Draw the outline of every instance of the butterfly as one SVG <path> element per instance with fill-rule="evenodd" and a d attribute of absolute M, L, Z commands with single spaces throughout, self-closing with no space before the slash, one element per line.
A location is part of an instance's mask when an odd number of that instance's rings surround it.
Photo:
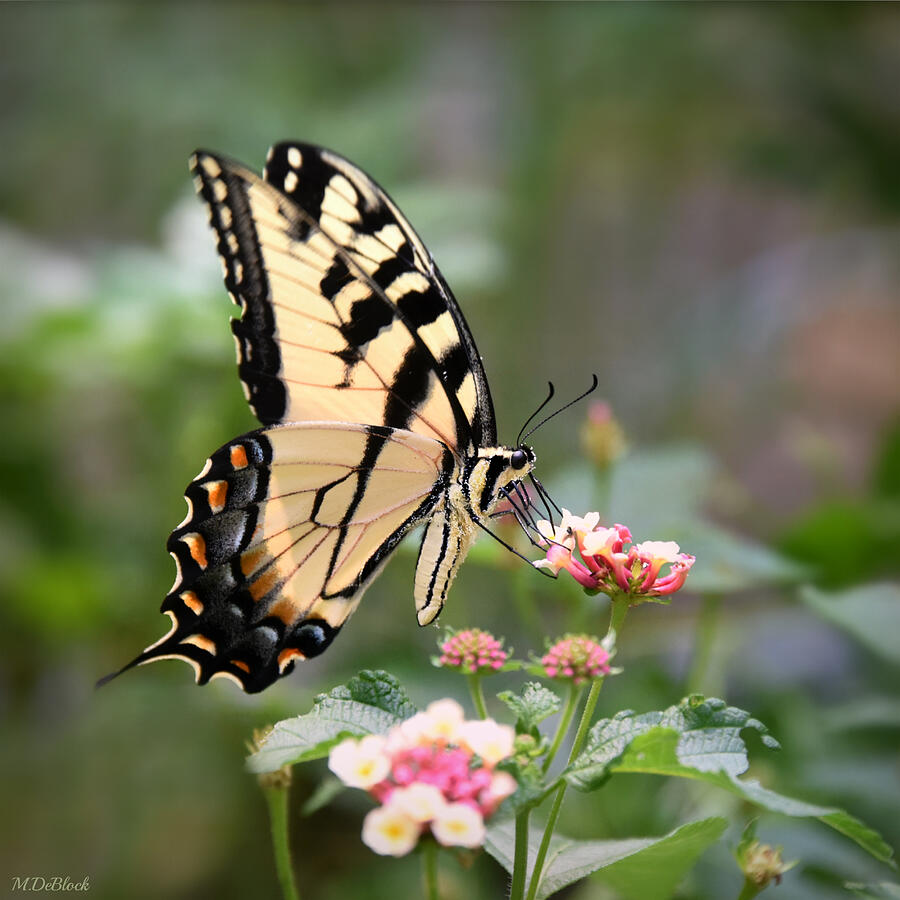
<path fill-rule="evenodd" d="M 293 669 L 296 662 L 319 655 L 328 648 L 402 538 L 415 526 L 425 523 L 413 585 L 418 624 L 427 625 L 438 617 L 462 560 L 505 496 L 526 498 L 520 483 L 533 469 L 536 455 L 528 445 L 498 446 L 494 408 L 481 360 L 463 314 L 427 249 L 390 197 L 367 175 L 339 154 L 308 144 L 285 141 L 270 148 L 262 177 L 223 155 L 198 150 L 190 161 L 196 189 L 207 207 L 223 268 L 225 286 L 241 313 L 232 319 L 239 373 L 250 406 L 263 427 L 233 439 L 212 454 L 185 492 L 189 512 L 167 541 L 178 572 L 160 610 L 171 618 L 171 630 L 121 670 L 167 657 L 191 663 L 199 684 L 218 676 L 233 680 L 246 692 L 259 692 Z"/>

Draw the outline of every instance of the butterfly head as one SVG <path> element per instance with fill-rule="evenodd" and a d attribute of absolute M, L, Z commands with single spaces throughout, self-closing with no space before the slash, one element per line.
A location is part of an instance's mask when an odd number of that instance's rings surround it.
<path fill-rule="evenodd" d="M 489 516 L 502 498 L 509 486 L 522 480 L 532 472 L 536 461 L 536 455 L 531 447 L 521 444 L 516 447 L 502 447 L 482 448 L 470 462 L 465 477 L 465 486 L 473 511 L 480 516 Z"/>

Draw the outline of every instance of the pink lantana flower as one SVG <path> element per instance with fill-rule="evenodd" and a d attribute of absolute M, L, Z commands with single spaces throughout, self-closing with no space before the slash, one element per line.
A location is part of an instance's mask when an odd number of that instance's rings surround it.
<path fill-rule="evenodd" d="M 596 639 L 583 635 L 567 635 L 551 646 L 541 660 L 545 674 L 551 678 L 570 680 L 577 686 L 610 673 L 610 653 Z"/>
<path fill-rule="evenodd" d="M 509 655 L 503 647 L 502 642 L 489 633 L 480 629 L 467 629 L 449 635 L 440 644 L 441 655 L 437 661 L 440 666 L 457 669 L 473 674 L 486 674 L 501 669 L 506 662 Z"/>
<path fill-rule="evenodd" d="M 581 518 L 564 509 L 561 521 L 557 527 L 545 519 L 537 523 L 543 543 L 547 545 L 545 557 L 534 562 L 535 567 L 549 569 L 554 576 L 564 569 L 588 591 L 627 594 L 632 604 L 648 601 L 667 602 L 659 598 L 667 597 L 682 587 L 695 560 L 694 556 L 682 552 L 676 542 L 648 541 L 634 544 L 630 530 L 624 525 L 600 526 L 598 513 L 589 513 Z"/>

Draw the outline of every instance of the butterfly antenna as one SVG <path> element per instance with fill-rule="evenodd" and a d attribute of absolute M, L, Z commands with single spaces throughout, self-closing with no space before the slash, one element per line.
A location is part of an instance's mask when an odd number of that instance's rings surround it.
<path fill-rule="evenodd" d="M 546 417 L 527 432 L 524 436 L 520 433 L 517 443 L 520 443 L 527 438 L 551 419 L 591 394 L 598 386 L 599 381 L 597 375 L 593 373 L 593 381 L 591 387 L 574 399 Z M 549 401 L 549 396 L 548 399 L 531 418 L 533 419 L 544 405 Z"/>
<path fill-rule="evenodd" d="M 547 397 L 529 417 L 523 425 L 516 440 L 516 446 L 520 446 L 523 433 L 530 423 L 551 400 L 555 393 L 555 389 L 552 383 L 548 381 L 549 392 Z"/>

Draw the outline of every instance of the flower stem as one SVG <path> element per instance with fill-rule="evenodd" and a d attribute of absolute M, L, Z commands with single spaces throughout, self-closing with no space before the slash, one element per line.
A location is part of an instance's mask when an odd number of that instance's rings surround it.
<path fill-rule="evenodd" d="M 623 593 L 611 595 L 611 614 L 608 635 L 612 635 L 618 642 L 618 636 L 622 627 L 629 608 L 629 601 L 627 596 Z"/>
<path fill-rule="evenodd" d="M 551 745 L 543 764 L 543 773 L 547 772 L 568 730 L 575 712 L 583 690 L 574 684 L 570 684 L 565 706 Z"/>
<path fill-rule="evenodd" d="M 269 786 L 262 789 L 268 806 L 271 832 L 277 874 L 284 900 L 300 900 L 291 859 L 288 830 L 288 803 L 289 789 L 281 786 Z"/>
<path fill-rule="evenodd" d="M 540 883 L 540 879 L 551 839 L 560 813 L 567 786 L 566 782 L 562 782 L 556 791 L 551 809 L 537 854 L 528 891 L 527 900 L 534 900 Z M 581 753 L 604 679 L 597 679 L 592 684 L 569 756 L 569 764 Z M 624 605 L 627 611 L 627 600 Z M 614 604 L 613 615 L 616 609 Z"/>
<path fill-rule="evenodd" d="M 509 900 L 523 900 L 527 873 L 529 820 L 530 810 L 525 810 L 517 815 L 515 821 L 515 841 L 514 864 Z"/>
<path fill-rule="evenodd" d="M 737 900 L 751 900 L 759 894 L 763 888 L 751 879 L 746 878 L 742 889 Z"/>
<path fill-rule="evenodd" d="M 439 900 L 437 870 L 437 858 L 438 848 L 436 842 L 432 840 L 425 840 L 422 845 L 423 880 L 424 884 L 424 897 L 428 900 Z"/>
<path fill-rule="evenodd" d="M 482 681 L 481 676 L 477 673 L 470 673 L 466 675 L 471 697 L 478 716 L 482 719 L 487 719 L 488 715 L 482 687 Z"/>
<path fill-rule="evenodd" d="M 702 599 L 702 605 L 697 626 L 696 643 L 693 661 L 687 681 L 687 693 L 695 693 L 701 691 L 704 687 L 708 675 L 713 648 L 715 641 L 721 606 L 721 596 L 705 594 Z"/>

